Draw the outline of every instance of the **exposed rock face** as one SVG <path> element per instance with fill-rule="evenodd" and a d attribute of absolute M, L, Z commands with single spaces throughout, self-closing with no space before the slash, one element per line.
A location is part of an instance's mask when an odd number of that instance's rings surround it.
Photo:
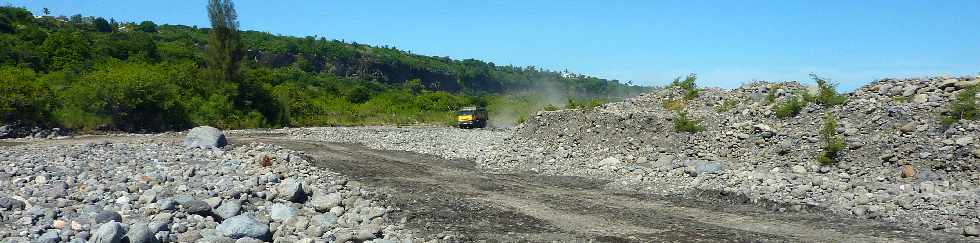
<path fill-rule="evenodd" d="M 189 131 L 184 140 L 184 145 L 191 148 L 199 148 L 206 149 L 221 148 L 228 144 L 223 132 L 216 128 L 208 126 L 201 126 L 193 128 Z"/>

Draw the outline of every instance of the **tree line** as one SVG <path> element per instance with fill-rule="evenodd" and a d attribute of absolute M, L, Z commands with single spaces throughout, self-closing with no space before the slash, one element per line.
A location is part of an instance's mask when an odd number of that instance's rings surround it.
<path fill-rule="evenodd" d="M 42 126 L 57 126 L 82 130 L 158 131 L 181 129 L 202 124 L 228 128 L 425 123 L 447 123 L 452 110 L 468 105 L 488 105 L 505 99 L 508 93 L 534 90 L 544 86 L 553 87 L 576 99 L 613 99 L 643 91 L 643 87 L 587 76 L 528 67 L 501 66 L 473 59 L 459 60 L 413 54 L 390 47 L 378 47 L 318 37 L 292 37 L 239 29 L 236 12 L 230 0 L 210 0 L 208 6 L 211 28 L 179 25 L 158 25 L 150 21 L 124 22 L 96 17 L 35 15 L 23 8 L 6 6 L 0 10 L 0 122 Z"/>

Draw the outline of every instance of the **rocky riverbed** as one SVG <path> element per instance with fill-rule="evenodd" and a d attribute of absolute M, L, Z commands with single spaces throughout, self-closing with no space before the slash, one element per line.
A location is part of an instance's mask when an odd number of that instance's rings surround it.
<path fill-rule="evenodd" d="M 229 145 L 221 147 L 216 139 L 188 145 L 183 133 L 67 137 L 42 135 L 32 139 L 0 139 L 0 242 L 194 242 L 237 242 L 422 241 L 424 237 L 405 227 L 406 219 L 390 217 L 405 203 L 381 202 L 386 196 L 345 176 L 315 165 L 307 154 L 264 143 L 241 142 L 256 138 L 363 145 L 370 149 L 406 151 L 472 162 L 479 173 L 524 174 L 593 178 L 608 182 L 603 189 L 728 201 L 735 204 L 763 206 L 774 212 L 829 213 L 837 217 L 879 222 L 916 232 L 925 230 L 949 242 L 948 234 L 964 241 L 977 241 L 980 234 L 980 122 L 965 120 L 944 126 L 937 117 L 963 88 L 976 84 L 976 77 L 880 80 L 847 94 L 846 104 L 828 108 L 809 103 L 795 118 L 778 119 L 772 114 L 773 106 L 811 89 L 798 83 L 752 83 L 733 90 L 707 89 L 685 104 L 687 112 L 706 129 L 696 134 L 673 131 L 674 113 L 666 103 L 681 96 L 679 89 L 656 89 L 645 95 L 591 109 L 542 112 L 512 130 L 488 129 L 465 130 L 443 127 L 292 128 L 288 129 L 228 131 Z M 837 164 L 823 165 L 815 162 L 822 146 L 818 133 L 827 112 L 839 118 L 837 132 L 847 144 Z M 367 170 L 383 169 L 380 162 Z"/>
<path fill-rule="evenodd" d="M 403 234 L 399 220 L 386 217 L 392 209 L 372 200 L 372 191 L 335 173 L 313 167 L 303 154 L 266 144 L 237 144 L 221 149 L 190 148 L 175 134 L 154 135 L 119 135 L 51 140 L 10 140 L 0 148 L 0 227 L 0 242 L 312 242 L 343 241 L 390 242 L 414 238 L 409 234 Z"/>

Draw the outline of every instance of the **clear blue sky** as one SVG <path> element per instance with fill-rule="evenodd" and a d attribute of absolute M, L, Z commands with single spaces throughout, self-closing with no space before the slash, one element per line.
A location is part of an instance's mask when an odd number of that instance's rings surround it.
<path fill-rule="evenodd" d="M 530 65 L 557 70 L 567 69 L 574 72 L 650 85 L 662 84 L 674 77 L 694 72 L 699 74 L 703 85 L 734 87 L 748 80 L 806 80 L 809 73 L 816 73 L 842 83 L 842 88 L 849 89 L 878 78 L 919 76 L 932 74 L 977 75 L 980 70 L 980 0 L 908 1 L 897 0 L 769 1 L 620 1 L 446 0 L 336 1 L 332 0 L 240 0 L 236 2 L 242 28 L 296 36 L 314 35 L 362 43 L 393 46 L 419 54 L 482 59 L 499 64 Z M 207 26 L 205 1 L 168 0 L 144 1 L 101 0 L 0 0 L 16 6 L 24 6 L 36 13 L 46 6 L 56 15 L 104 16 L 126 21 L 150 20 L 161 23 Z"/>

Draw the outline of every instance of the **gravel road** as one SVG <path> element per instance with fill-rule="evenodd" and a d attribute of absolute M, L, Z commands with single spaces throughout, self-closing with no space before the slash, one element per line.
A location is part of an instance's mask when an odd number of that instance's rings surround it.
<path fill-rule="evenodd" d="M 404 218 L 408 229 L 416 230 L 427 238 L 442 238 L 469 241 L 506 239 L 510 241 L 563 241 L 638 242 L 682 241 L 793 242 L 849 242 L 956 241 L 964 239 L 957 236 L 934 232 L 902 229 L 872 221 L 836 217 L 818 213 L 796 212 L 775 212 L 750 205 L 733 204 L 699 198 L 634 193 L 617 189 L 606 181 L 568 176 L 542 176 L 530 174 L 490 174 L 481 172 L 473 162 L 465 159 L 450 159 L 408 152 L 371 149 L 361 145 L 315 141 L 292 138 L 253 136 L 236 140 L 268 143 L 303 152 L 312 158 L 313 164 L 346 175 L 386 195 L 383 201 L 398 209 L 391 214 L 392 218 Z"/>

